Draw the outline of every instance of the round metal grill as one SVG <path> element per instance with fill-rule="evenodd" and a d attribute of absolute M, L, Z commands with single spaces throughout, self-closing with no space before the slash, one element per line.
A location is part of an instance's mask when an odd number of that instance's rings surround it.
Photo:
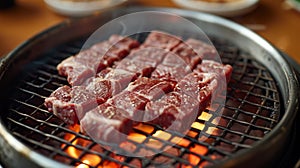
<path fill-rule="evenodd" d="M 44 101 L 56 88 L 67 84 L 66 79 L 57 74 L 56 65 L 64 59 L 80 51 L 84 40 L 73 41 L 69 43 L 51 50 L 41 55 L 40 59 L 34 61 L 24 68 L 23 72 L 18 79 L 8 102 L 8 111 L 3 120 L 13 135 L 34 150 L 52 159 L 68 165 L 98 167 L 104 166 L 121 167 L 152 167 L 164 165 L 169 166 L 195 167 L 213 165 L 224 159 L 229 158 L 238 151 L 250 149 L 255 142 L 259 141 L 275 127 L 280 117 L 280 95 L 275 81 L 266 67 L 257 62 L 251 55 L 226 41 L 216 38 L 212 39 L 224 63 L 232 64 L 234 70 L 228 86 L 226 105 L 216 104 L 204 111 L 195 121 L 186 135 L 164 130 L 155 125 L 141 124 L 134 128 L 128 137 L 127 141 L 118 146 L 110 145 L 110 150 L 95 142 L 89 137 L 79 132 L 79 126 L 69 127 L 52 114 L 47 111 L 43 105 Z M 148 157 L 126 157 L 127 152 L 154 154 Z M 114 150 L 124 154 L 115 154 Z"/>

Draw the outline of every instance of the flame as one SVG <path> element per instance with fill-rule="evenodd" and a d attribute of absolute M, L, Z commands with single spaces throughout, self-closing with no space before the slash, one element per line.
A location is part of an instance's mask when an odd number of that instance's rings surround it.
<path fill-rule="evenodd" d="M 160 130 L 155 131 L 155 128 L 152 126 L 144 124 L 140 124 L 134 127 L 138 132 L 130 132 L 127 138 L 129 141 L 124 141 L 126 142 L 120 144 L 120 147 L 131 152 L 135 151 L 136 146 L 130 142 L 131 141 L 138 143 L 144 143 L 147 138 L 146 134 L 147 135 L 151 135 L 157 139 L 153 139 L 151 138 L 147 141 L 146 145 L 152 148 L 161 148 L 163 144 L 158 140 L 159 139 L 173 143 L 189 149 L 191 153 L 187 155 L 187 158 L 191 164 L 194 166 L 198 165 L 201 159 L 198 155 L 205 155 L 208 151 L 207 147 L 198 144 L 191 146 L 191 142 L 187 139 L 177 136 L 173 137 L 170 133 Z M 76 159 L 80 159 L 81 163 L 75 166 L 78 168 L 88 168 L 91 166 L 100 168 L 115 167 L 120 167 L 120 165 L 116 163 L 108 161 L 102 161 L 101 157 L 95 154 L 84 154 L 82 150 L 76 148 L 76 145 L 83 146 L 83 147 L 88 146 L 91 142 L 87 140 L 81 138 L 77 136 L 73 133 L 66 133 L 64 137 L 65 140 L 69 141 L 72 145 L 63 144 L 61 147 L 69 156 Z M 208 121 L 211 119 L 212 115 L 206 112 L 202 112 L 198 119 L 201 121 Z M 205 124 L 199 122 L 195 122 L 191 125 L 194 129 L 201 131 L 205 130 Z M 208 127 L 205 132 L 215 135 L 217 131 L 215 127 Z M 198 135 L 198 131 L 191 130 L 187 132 L 187 135 L 194 138 Z M 78 125 L 68 127 L 75 132 L 80 133 L 80 125 L 76 124 Z M 124 157 L 113 156 L 115 159 L 120 161 L 124 160 Z M 182 165 L 183 168 L 189 168 L 193 166 Z M 101 163 L 101 166 L 98 165 Z M 143 133 L 139 133 L 140 131 Z M 201 167 L 202 163 L 199 167 Z"/>
<path fill-rule="evenodd" d="M 82 161 L 84 164 L 80 164 L 80 165 L 76 166 L 76 168 L 89 168 L 89 166 L 88 166 L 90 163 L 88 160 L 84 160 Z M 85 165 L 86 164 L 86 165 Z"/>
<path fill-rule="evenodd" d="M 136 126 L 134 128 L 142 131 L 149 134 L 153 133 L 154 129 L 155 128 L 149 125 L 147 125 L 140 123 L 142 124 L 139 124 Z"/>
<path fill-rule="evenodd" d="M 131 133 L 127 136 L 127 139 L 129 139 L 136 142 L 141 143 L 146 139 L 146 136 L 142 134 L 133 132 Z"/>
<path fill-rule="evenodd" d="M 169 139 L 172 135 L 171 134 L 164 131 L 159 130 L 155 132 L 152 136 L 163 140 L 169 140 Z"/>
<path fill-rule="evenodd" d="M 212 116 L 212 114 L 206 113 L 208 112 L 203 111 L 199 117 L 197 118 L 201 120 L 208 121 Z"/>
<path fill-rule="evenodd" d="M 195 145 L 194 147 L 190 148 L 190 151 L 200 155 L 204 155 L 208 152 L 208 148 L 204 146 L 200 145 Z M 189 157 L 189 162 L 190 160 L 191 164 L 196 165 L 200 162 L 201 159 L 197 156 L 192 154 Z"/>
<path fill-rule="evenodd" d="M 205 121 L 203 122 L 208 121 L 211 119 L 212 116 L 213 115 L 206 112 L 204 110 L 198 118 L 200 121 Z M 194 122 L 192 125 L 192 128 L 194 128 L 200 131 L 204 130 L 205 126 L 205 124 L 201 122 L 202 123 L 198 122 Z"/>
<path fill-rule="evenodd" d="M 188 161 L 189 161 L 191 165 L 182 165 L 183 168 L 191 168 L 198 165 L 200 163 L 201 159 L 198 155 L 202 156 L 206 154 L 208 152 L 208 148 L 199 144 L 192 145 L 189 149 L 191 153 L 187 155 Z M 194 122 L 191 127 L 197 130 L 202 131 L 206 130 L 205 131 L 207 134 L 216 135 L 218 129 L 214 127 L 209 127 L 205 130 L 206 125 L 203 123 L 198 122 Z M 198 118 L 200 121 L 204 121 L 205 122 L 211 120 L 212 116 L 213 115 L 206 112 L 204 110 Z M 188 146 L 190 142 L 188 140 L 184 141 L 186 139 L 182 139 L 178 144 L 182 146 L 187 147 Z M 192 131 L 194 130 L 190 130 L 187 134 L 189 136 L 195 138 L 198 134 L 199 133 Z M 205 165 L 201 164 L 197 167 L 201 168 Z"/>
<path fill-rule="evenodd" d="M 80 154 L 80 150 L 78 150 L 73 146 L 68 146 L 65 150 L 71 157 L 78 158 L 78 157 Z M 75 139 L 75 134 L 67 133 L 66 132 L 64 139 L 70 142 L 72 142 L 72 145 L 76 145 L 78 140 L 79 139 Z M 74 131 L 75 132 L 79 132 L 80 130 L 80 126 L 78 125 L 74 125 L 76 126 L 70 126 L 69 129 Z M 64 144 L 63 143 L 62 148 L 65 148 L 66 144 Z"/>
<path fill-rule="evenodd" d="M 88 168 L 91 166 L 96 166 L 100 163 L 102 159 L 98 155 L 94 154 L 84 154 L 83 156 L 79 156 L 82 154 L 82 151 L 76 148 L 75 145 L 88 146 L 91 142 L 87 140 L 85 140 L 81 138 L 76 137 L 76 135 L 71 133 L 66 133 L 64 137 L 64 139 L 70 142 L 72 142 L 72 146 L 70 146 L 66 147 L 66 144 L 64 144 L 60 147 L 65 148 L 64 151 L 70 156 L 77 159 L 81 158 L 80 159 L 82 163 L 76 166 L 76 168 Z M 74 131 L 75 132 L 79 133 L 80 131 L 80 126 L 78 125 L 74 125 L 76 126 L 70 126 L 69 129 Z M 108 165 L 109 167 L 109 164 Z"/>
<path fill-rule="evenodd" d="M 195 138 L 198 134 L 197 132 L 190 130 L 189 130 L 187 134 L 189 137 Z"/>
<path fill-rule="evenodd" d="M 202 155 L 204 155 L 208 152 L 208 148 L 204 146 L 196 144 L 195 146 L 194 144 L 194 146 L 190 148 L 190 152 L 192 152 L 191 154 L 188 155 L 188 159 L 191 165 L 184 165 L 181 167 L 186 168 L 193 168 L 191 167 L 198 165 L 201 160 L 201 159 L 199 156 L 195 155 L 195 154 Z M 199 168 L 200 168 L 204 167 L 200 165 Z M 192 154 L 192 153 L 196 153 L 194 154 Z M 191 166 L 192 164 L 193 166 Z"/>

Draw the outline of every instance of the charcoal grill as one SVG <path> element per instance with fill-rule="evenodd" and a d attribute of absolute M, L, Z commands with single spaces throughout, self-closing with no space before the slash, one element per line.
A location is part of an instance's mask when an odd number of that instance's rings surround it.
<path fill-rule="evenodd" d="M 218 17 L 206 14 L 176 9 L 135 7 L 135 8 L 111 10 L 104 12 L 100 15 L 60 24 L 30 39 L 9 54 L 1 63 L 0 75 L 1 103 L 0 142 L 0 160 L 5 166 L 40 167 L 58 167 L 81 166 L 99 167 L 103 166 L 130 167 L 155 167 L 159 166 L 172 167 L 197 167 L 201 166 L 224 167 L 257 167 L 265 165 L 272 165 L 272 160 L 278 158 L 286 143 L 299 105 L 299 87 L 295 72 L 276 49 L 256 34 L 241 26 Z M 231 64 L 234 69 L 231 81 L 229 83 L 226 104 L 220 105 L 215 108 L 206 110 L 196 119 L 187 135 L 183 135 L 172 131 L 163 131 L 159 126 L 146 124 L 135 127 L 132 134 L 122 146 L 109 146 L 110 150 L 95 142 L 89 137 L 79 132 L 77 127 L 69 127 L 52 114 L 47 111 L 43 105 L 44 98 L 57 88 L 67 83 L 64 77 L 59 76 L 56 70 L 56 65 L 65 58 L 79 51 L 89 34 L 103 24 L 112 19 L 125 14 L 145 10 L 172 12 L 188 19 L 202 28 L 211 38 L 222 58 L 223 63 Z M 129 157 L 121 153 L 134 152 L 142 152 L 155 153 L 163 148 L 167 150 L 148 157 Z M 87 158 L 93 158 L 97 163 L 86 162 Z"/>

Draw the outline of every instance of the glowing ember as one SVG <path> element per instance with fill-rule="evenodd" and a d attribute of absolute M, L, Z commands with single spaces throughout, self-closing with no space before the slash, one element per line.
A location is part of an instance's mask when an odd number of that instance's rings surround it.
<path fill-rule="evenodd" d="M 82 162 L 88 165 L 95 166 L 99 163 L 101 162 L 101 158 L 99 156 L 90 154 L 86 154 L 88 155 L 85 155 L 81 158 Z M 84 164 L 79 164 L 82 165 Z"/>
<path fill-rule="evenodd" d="M 181 146 L 186 147 L 190 144 L 190 141 L 183 138 L 178 137 L 174 137 L 171 141 L 172 143 L 177 144 Z"/>
<path fill-rule="evenodd" d="M 146 144 L 147 146 L 151 148 L 155 148 L 159 149 L 163 146 L 162 142 L 154 139 L 150 139 Z"/>
<path fill-rule="evenodd" d="M 190 166 L 184 165 L 181 167 L 186 168 L 192 168 L 194 166 L 198 165 L 200 163 L 201 159 L 198 155 L 202 156 L 206 154 L 208 151 L 207 147 L 200 145 L 197 144 L 190 148 L 191 155 L 190 153 L 188 156 L 188 160 L 193 166 L 188 165 Z M 201 164 L 199 167 L 200 168 L 202 168 Z"/>
<path fill-rule="evenodd" d="M 70 156 L 76 159 L 79 159 L 83 162 L 75 167 L 80 168 L 87 168 L 90 166 L 97 166 L 101 161 L 101 157 L 97 156 L 99 155 L 91 154 L 83 154 L 85 155 L 81 156 L 83 152 L 75 147 L 76 145 L 86 147 L 84 146 L 88 146 L 91 142 L 87 140 L 85 140 L 81 138 L 76 137 L 76 135 L 71 133 L 66 133 L 64 137 L 64 139 L 72 143 L 72 146 L 67 146 L 67 148 L 65 143 L 64 145 L 63 143 L 62 148 L 66 148 L 63 150 Z M 72 127 L 70 125 L 69 129 L 75 131 L 73 132 L 79 133 L 80 129 L 80 125 L 76 125 Z"/>
<path fill-rule="evenodd" d="M 83 160 L 83 163 L 85 163 L 85 164 L 81 164 L 75 167 L 78 168 L 89 168 L 88 164 L 91 163 L 87 160 Z M 86 163 L 88 165 L 85 165 Z"/>
<path fill-rule="evenodd" d="M 138 133 L 130 133 L 127 138 L 128 139 L 129 139 L 136 142 L 141 143 L 146 139 L 146 136 Z"/>
<path fill-rule="evenodd" d="M 194 147 L 190 148 L 190 151 L 200 155 L 205 155 L 208 151 L 207 147 L 206 147 L 199 145 L 195 145 Z M 191 154 L 189 157 L 189 161 L 194 165 L 196 165 L 200 162 L 200 158 L 198 156 L 194 155 Z"/>
<path fill-rule="evenodd" d="M 150 148 L 162 149 L 164 145 L 163 141 L 168 141 L 172 143 L 189 149 L 190 153 L 184 157 L 190 162 L 190 164 L 194 166 L 201 165 L 198 167 L 202 167 L 206 161 L 201 161 L 201 156 L 207 155 L 208 148 L 199 144 L 191 144 L 191 141 L 186 138 L 183 138 L 179 136 L 172 136 L 172 134 L 162 130 L 156 130 L 153 126 L 145 124 L 139 124 L 133 128 L 140 131 L 135 132 L 135 131 L 129 133 L 127 137 L 127 141 L 120 144 L 119 147 L 129 152 L 140 154 L 147 156 L 154 154 L 150 151 L 143 149 L 136 151 L 137 147 L 136 144 L 145 143 L 146 146 Z M 91 146 L 92 142 L 88 140 L 84 139 L 77 135 L 80 131 L 80 125 L 76 125 L 68 128 L 75 132 L 65 133 L 64 139 L 71 143 L 72 145 L 64 144 L 60 147 L 71 157 L 82 161 L 76 165 L 76 168 L 88 168 L 91 166 L 100 168 L 105 167 L 109 167 L 113 168 L 122 166 L 111 161 L 106 161 L 96 154 L 92 153 L 92 151 L 103 152 L 103 148 L 99 145 Z M 191 127 L 196 130 L 189 130 L 186 135 L 195 139 L 199 134 L 199 132 L 204 131 L 208 134 L 213 135 L 218 135 L 219 132 L 217 128 L 213 127 L 206 127 L 205 123 L 199 122 L 194 122 Z M 207 121 L 211 120 L 212 115 L 206 112 L 202 112 L 202 114 L 197 118 L 201 121 Z M 121 162 L 125 160 L 125 157 L 114 154 L 112 157 L 117 160 L 121 161 Z M 89 152 L 81 150 L 78 146 L 90 148 Z M 155 158 L 158 159 L 163 160 L 163 162 L 167 163 L 169 158 Z M 189 168 L 193 166 L 180 165 L 185 168 Z M 140 161 L 136 161 L 135 165 L 141 165 Z M 171 147 L 169 148 L 165 148 L 165 150 L 169 150 L 176 149 Z M 146 136 L 150 134 L 153 138 Z M 215 118 L 214 122 L 218 122 Z M 199 137 L 197 139 L 201 141 Z"/>
<path fill-rule="evenodd" d="M 157 131 L 151 136 L 156 137 L 163 140 L 168 140 L 171 136 L 172 135 L 164 131 L 159 130 Z"/>
<path fill-rule="evenodd" d="M 200 120 L 208 121 L 212 116 L 213 115 L 206 112 L 204 110 L 198 118 Z"/>
<path fill-rule="evenodd" d="M 190 137 L 195 138 L 198 134 L 199 133 L 189 130 L 191 131 L 188 131 L 187 135 Z"/>
<path fill-rule="evenodd" d="M 203 123 L 195 122 L 192 124 L 192 127 L 199 130 L 203 130 L 205 125 Z"/>
<path fill-rule="evenodd" d="M 221 130 L 217 128 L 213 127 L 209 127 L 206 131 L 207 134 L 217 136 L 221 135 Z"/>
<path fill-rule="evenodd" d="M 154 128 L 152 126 L 143 124 L 138 124 L 138 125 L 134 127 L 134 128 L 142 131 L 146 133 L 151 134 L 154 130 Z"/>
<path fill-rule="evenodd" d="M 200 161 L 201 163 L 201 157 L 199 156 L 203 156 L 207 154 L 208 150 L 208 148 L 199 144 L 196 144 L 192 146 L 189 149 L 191 153 L 187 155 L 187 158 L 191 165 L 182 165 L 183 168 L 191 168 L 195 166 L 200 165 L 197 167 L 201 168 L 206 165 L 205 163 L 208 161 L 205 161 L 199 165 Z M 208 129 L 204 123 L 196 122 L 194 122 L 191 127 L 197 130 L 201 131 L 205 131 L 207 134 L 212 135 L 220 135 L 219 133 L 219 129 L 218 129 L 214 127 L 208 127 Z M 197 118 L 202 121 L 207 121 L 211 120 L 212 114 L 210 114 L 206 112 L 203 111 L 199 117 Z M 188 147 L 190 141 L 186 140 L 186 143 L 184 140 L 186 139 L 182 139 L 178 144 L 184 147 Z M 187 135 L 194 138 L 198 135 L 197 133 L 191 130 L 190 130 Z M 208 140 L 207 139 L 202 137 L 197 140 L 204 141 Z M 214 120 L 214 122 L 217 122 L 217 120 Z"/>

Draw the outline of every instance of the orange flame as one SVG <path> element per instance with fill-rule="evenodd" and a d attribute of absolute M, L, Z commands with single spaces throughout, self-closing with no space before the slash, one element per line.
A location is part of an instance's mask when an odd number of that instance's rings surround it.
<path fill-rule="evenodd" d="M 201 145 L 196 145 L 190 149 L 190 151 L 200 155 L 205 155 L 208 151 L 207 147 L 205 147 Z M 198 156 L 194 155 L 190 155 L 189 160 L 193 165 L 197 165 L 200 161 L 201 160 Z"/>
<path fill-rule="evenodd" d="M 98 155 L 92 154 L 84 154 L 83 156 L 79 156 L 82 154 L 82 151 L 76 148 L 75 145 L 87 146 L 92 142 L 76 137 L 74 134 L 68 133 L 67 132 L 64 138 L 66 140 L 72 142 L 72 146 L 68 146 L 65 150 L 66 153 L 68 153 L 68 155 L 74 158 L 79 159 L 79 157 L 81 157 L 80 159 L 82 163 L 76 166 L 76 168 L 87 168 L 91 166 L 96 166 L 100 163 L 102 159 Z M 74 125 L 76 126 L 71 126 L 68 128 L 74 131 L 75 132 L 79 132 L 80 130 L 80 126 L 78 125 Z M 64 144 L 63 143 L 62 148 L 66 148 L 66 144 Z"/>
<path fill-rule="evenodd" d="M 199 144 L 196 144 L 189 148 L 189 149 L 191 153 L 190 154 L 189 153 L 187 157 L 191 165 L 182 165 L 183 168 L 191 168 L 194 166 L 197 166 L 200 162 L 201 160 L 201 159 L 198 155 L 202 156 L 206 154 L 208 152 L 208 148 Z M 206 112 L 204 110 L 198 118 L 200 120 L 205 122 L 210 120 L 212 116 L 213 115 Z M 204 123 L 196 122 L 194 122 L 191 127 L 197 130 L 202 131 L 204 130 L 206 126 L 205 125 Z M 206 133 L 211 134 L 216 134 L 216 128 L 212 127 L 208 127 L 206 131 Z M 189 145 L 189 141 L 187 141 L 185 142 L 183 138 L 180 142 L 179 140 L 179 145 L 186 147 Z M 194 138 L 198 134 L 195 132 L 190 130 L 187 134 L 189 136 Z M 202 168 L 204 164 L 200 164 L 198 168 Z M 192 164 L 193 166 L 191 166 Z"/>
<path fill-rule="evenodd" d="M 65 140 L 69 141 L 72 145 L 68 146 L 65 143 L 61 146 L 68 155 L 76 159 L 80 159 L 82 163 L 78 164 L 75 168 L 88 168 L 91 166 L 100 168 L 105 167 L 120 167 L 120 165 L 116 163 L 107 161 L 103 161 L 100 166 L 98 166 L 102 160 L 102 158 L 95 154 L 83 154 L 81 149 L 76 148 L 76 144 L 84 147 L 89 145 L 91 142 L 76 136 L 75 134 L 70 133 L 66 133 L 64 137 Z M 207 147 L 202 146 L 197 144 L 190 147 L 190 141 L 184 138 L 178 137 L 177 136 L 173 137 L 170 133 L 163 131 L 159 130 L 154 132 L 154 127 L 144 124 L 140 124 L 136 126 L 135 125 L 135 129 L 139 130 L 147 134 L 151 134 L 152 136 L 162 140 L 168 141 L 186 148 L 189 148 L 191 152 L 187 157 L 190 163 L 194 166 L 198 165 L 201 159 L 198 155 L 205 155 L 208 151 Z M 131 132 L 126 139 L 139 143 L 143 143 L 147 137 L 140 133 L 135 132 Z M 160 148 L 163 144 L 159 141 L 155 139 L 148 140 L 146 145 L 153 148 Z M 131 151 L 135 151 L 135 145 L 128 141 L 120 144 L 120 147 L 126 150 Z M 193 122 L 192 127 L 200 131 L 203 131 L 205 127 L 205 124 L 198 122 Z M 206 112 L 202 112 L 202 114 L 197 118 L 203 121 L 207 121 L 213 116 Z M 76 125 L 68 128 L 78 133 L 80 132 L 80 125 Z M 198 133 L 191 130 L 187 132 L 188 136 L 192 137 L 196 137 Z M 205 131 L 211 134 L 215 134 L 216 128 L 210 127 Z M 125 158 L 114 156 L 115 159 L 121 161 Z M 189 168 L 193 166 L 188 166 L 182 165 L 183 168 Z M 202 163 L 199 167 L 201 167 Z"/>

